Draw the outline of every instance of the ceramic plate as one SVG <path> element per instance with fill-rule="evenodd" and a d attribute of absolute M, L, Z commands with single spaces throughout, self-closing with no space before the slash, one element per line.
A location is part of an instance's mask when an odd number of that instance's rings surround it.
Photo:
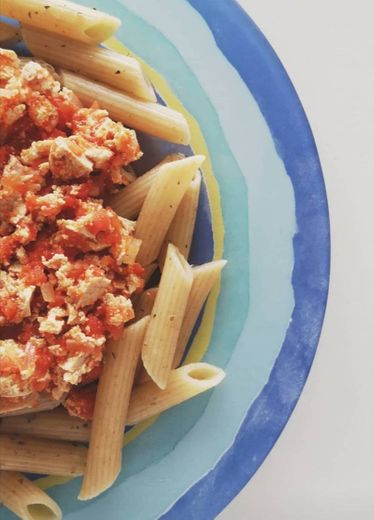
<path fill-rule="evenodd" d="M 76 500 L 81 479 L 36 478 L 60 504 L 68 520 L 130 519 L 135 520 L 173 519 L 206 520 L 214 518 L 256 472 L 283 429 L 301 393 L 315 353 L 325 310 L 329 275 L 329 230 L 327 202 L 321 169 L 313 138 L 300 102 L 286 73 L 274 52 L 253 22 L 233 0 L 122 0 L 82 1 L 121 17 L 123 25 L 116 37 L 108 42 L 109 47 L 136 55 L 142 60 L 162 102 L 183 112 L 189 120 L 193 135 L 191 148 L 180 147 L 140 136 L 146 159 L 138 165 L 141 171 L 170 151 L 202 153 L 208 157 L 203 169 L 204 180 L 191 259 L 196 264 L 221 256 L 228 260 L 220 288 L 210 296 L 190 346 L 188 361 L 204 359 L 225 368 L 227 376 L 223 384 L 208 395 L 198 397 L 127 433 L 123 470 L 114 487 L 97 499 L 85 504 Z M 0 510 L 2 520 L 14 518 L 10 513 Z"/>

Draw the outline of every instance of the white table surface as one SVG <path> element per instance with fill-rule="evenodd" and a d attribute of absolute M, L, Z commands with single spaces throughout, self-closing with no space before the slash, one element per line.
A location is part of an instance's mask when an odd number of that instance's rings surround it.
<path fill-rule="evenodd" d="M 374 0 L 241 0 L 241 3 L 267 37 L 286 68 L 302 101 L 313 130 L 323 167 L 329 202 L 332 236 L 332 264 L 329 300 L 320 343 L 310 376 L 295 411 L 276 445 L 251 481 L 218 518 L 224 520 L 374 520 L 374 122 Z"/>

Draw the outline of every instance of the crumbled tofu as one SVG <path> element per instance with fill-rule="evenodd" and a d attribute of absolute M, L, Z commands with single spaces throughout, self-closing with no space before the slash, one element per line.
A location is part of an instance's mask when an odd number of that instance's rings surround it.
<path fill-rule="evenodd" d="M 65 371 L 63 375 L 63 379 L 67 382 L 74 385 L 78 384 L 85 373 L 89 372 L 91 368 L 89 363 L 90 357 L 85 353 L 80 353 L 77 355 L 69 358 L 64 362 L 59 364 L 59 367 Z"/>
<path fill-rule="evenodd" d="M 22 397 L 28 395 L 32 392 L 31 388 L 26 385 L 16 382 L 12 376 L 2 376 L 0 379 L 0 396 L 7 398 Z"/>
<path fill-rule="evenodd" d="M 88 214 L 90 215 L 85 215 L 75 220 L 71 219 L 60 219 L 56 222 L 60 231 L 68 230 L 73 232 L 83 237 L 88 239 L 95 240 L 95 235 L 88 231 L 87 226 L 92 220 L 92 215 Z"/>
<path fill-rule="evenodd" d="M 136 226 L 136 222 L 122 217 L 118 217 L 121 223 L 123 230 L 126 235 L 133 235 L 135 231 Z"/>
<path fill-rule="evenodd" d="M 25 203 L 21 200 L 17 200 L 15 204 L 13 209 L 12 214 L 9 219 L 9 222 L 14 225 L 18 224 L 25 216 L 26 214 L 26 207 Z"/>
<path fill-rule="evenodd" d="M 62 330 L 65 323 L 63 319 L 67 313 L 63 308 L 59 307 L 54 307 L 49 310 L 47 317 L 43 318 L 37 318 L 40 324 L 39 329 L 40 332 L 44 332 L 57 335 L 61 333 Z"/>
<path fill-rule="evenodd" d="M 67 291 L 68 296 L 74 301 L 76 301 L 77 308 L 81 308 L 94 303 L 104 295 L 107 289 L 111 285 L 111 280 L 103 276 L 94 276 L 91 269 L 88 269 L 85 274 L 84 278 L 78 282 L 77 286 L 70 287 Z"/>
<path fill-rule="evenodd" d="M 23 346 L 12 339 L 6 339 L 4 340 L 0 340 L 0 367 L 7 366 L 15 368 L 13 369 L 8 377 L 4 376 L 0 377 L 0 396 L 5 397 L 21 397 L 32 392 L 27 380 L 32 372 L 34 367 L 30 362 Z M 13 374 L 17 374 L 19 370 L 20 377 L 16 378 Z"/>
<path fill-rule="evenodd" d="M 117 166 L 115 165 L 110 168 L 110 176 L 114 184 L 119 184 L 127 186 L 129 184 L 135 180 L 136 180 L 137 176 L 132 172 L 127 170 L 121 166 Z"/>
<path fill-rule="evenodd" d="M 79 343 L 83 345 L 87 348 L 93 349 L 104 344 L 106 340 L 104 336 L 98 338 L 94 338 L 83 333 L 80 326 L 76 325 L 70 329 L 64 336 L 67 342 L 70 340 L 76 343 Z"/>
<path fill-rule="evenodd" d="M 120 244 L 118 248 L 117 260 L 119 264 L 131 264 L 135 262 L 139 251 L 141 246 L 142 241 L 130 236 L 122 235 Z"/>
<path fill-rule="evenodd" d="M 34 61 L 29 61 L 25 63 L 21 71 L 21 79 L 24 86 L 29 88 L 35 91 L 52 95 L 56 95 L 60 90 L 61 86 L 59 82 L 55 80 L 49 69 Z"/>
<path fill-rule="evenodd" d="M 26 105 L 23 103 L 18 90 L 16 89 L 6 89 L 0 88 L 0 121 L 5 127 L 9 127 L 17 121 L 25 114 L 26 110 Z"/>
<path fill-rule="evenodd" d="M 121 164 L 124 165 L 141 157 L 142 154 L 137 141 L 135 132 L 126 128 L 119 122 L 115 122 L 109 118 L 107 110 L 87 108 L 78 111 L 78 116 L 72 126 L 74 133 L 82 135 L 88 140 L 94 142 L 111 150 L 122 158 Z"/>
<path fill-rule="evenodd" d="M 51 147 L 53 143 L 53 139 L 48 139 L 41 141 L 34 141 L 29 148 L 22 150 L 20 157 L 23 164 L 27 165 L 32 166 L 41 162 L 46 162 L 48 159 Z"/>
<path fill-rule="evenodd" d="M 43 265 L 48 268 L 51 269 L 55 269 L 55 270 L 59 269 L 63 266 L 67 266 L 68 264 L 68 259 L 65 255 L 58 253 L 51 256 L 53 257 L 48 260 L 47 261 L 44 257 L 42 260 Z"/>
<path fill-rule="evenodd" d="M 35 91 L 28 99 L 28 114 L 31 119 L 36 126 L 48 132 L 52 132 L 56 127 L 58 123 L 59 119 L 59 114 L 57 108 L 53 104 L 46 96 L 41 94 Z"/>
<path fill-rule="evenodd" d="M 20 263 L 24 263 L 25 262 L 27 257 L 26 252 L 24 247 L 21 246 L 16 249 L 16 256 Z"/>
<path fill-rule="evenodd" d="M 0 189 L 0 217 L 3 224 L 6 221 L 15 224 L 24 216 L 26 212 L 26 208 L 23 202 L 21 197 L 16 193 L 12 192 L 8 190 Z"/>
<path fill-rule="evenodd" d="M 59 287 L 62 289 L 66 290 L 71 286 L 73 282 L 69 276 L 68 275 L 69 270 L 70 266 L 69 263 L 64 263 L 66 264 L 63 264 L 56 270 L 55 275 L 58 281 Z"/>
<path fill-rule="evenodd" d="M 34 192 L 40 190 L 42 186 L 42 175 L 39 169 L 34 169 L 28 166 L 22 164 L 20 160 L 14 156 L 10 156 L 8 163 L 4 166 L 3 174 L 0 180 L 3 187 L 12 191 L 14 187 L 17 187 L 17 192 L 21 188 L 25 191 L 32 191 Z"/>
<path fill-rule="evenodd" d="M 104 147 L 100 146 L 91 146 L 85 151 L 85 155 L 93 164 L 96 169 L 100 169 L 105 168 L 110 160 L 113 156 L 113 152 Z"/>
<path fill-rule="evenodd" d="M 53 191 L 45 195 L 35 197 L 35 220 L 39 222 L 49 218 L 53 218 L 60 213 L 64 206 L 65 200 L 62 191 L 61 187 L 54 187 Z"/>
<path fill-rule="evenodd" d="M 103 211 L 102 208 L 101 201 L 81 202 L 81 208 L 84 214 L 78 218 L 74 219 L 61 219 L 57 220 L 58 229 L 62 234 L 66 230 L 73 233 L 82 238 L 82 249 L 84 244 L 86 250 L 97 252 L 101 251 L 111 245 L 110 238 L 106 233 L 99 233 L 97 236 L 90 231 L 90 226 L 94 220 L 99 211 Z M 111 215 L 110 209 L 106 212 Z"/>
<path fill-rule="evenodd" d="M 134 317 L 134 313 L 132 305 L 131 300 L 121 295 L 115 296 L 112 293 L 108 293 L 104 296 L 103 301 L 107 309 L 106 314 L 108 322 L 113 326 L 118 327 L 122 325 Z"/>
<path fill-rule="evenodd" d="M 35 288 L 34 286 L 25 287 L 23 281 L 19 278 L 15 277 L 16 272 L 11 271 L 8 273 L 0 269 L 0 300 L 8 302 L 12 301 L 16 306 L 16 311 L 10 319 L 7 319 L 7 315 L 2 315 L 0 311 L 0 325 L 8 323 L 19 323 L 26 317 L 31 316 L 31 311 L 30 307 L 31 301 Z"/>
<path fill-rule="evenodd" d="M 93 162 L 88 159 L 83 153 L 77 153 L 81 150 L 77 150 L 75 145 L 74 136 L 67 138 L 59 137 L 54 140 L 50 150 L 49 159 L 50 169 L 55 177 L 64 180 L 88 177 L 93 170 Z"/>
<path fill-rule="evenodd" d="M 20 293 L 18 293 L 20 301 L 21 302 L 20 307 L 22 314 L 23 318 L 31 315 L 31 307 L 30 309 L 31 300 L 35 290 L 35 286 L 28 286 L 20 291 Z"/>
<path fill-rule="evenodd" d="M 81 324 L 86 320 L 86 316 L 84 312 L 77 309 L 75 305 L 73 305 L 68 302 L 65 304 L 67 305 L 68 317 L 67 324 L 70 325 L 77 325 Z"/>
<path fill-rule="evenodd" d="M 5 49 L 0 49 L 0 86 L 5 86 L 12 77 L 19 75 L 20 60 L 15 52 L 11 50 Z"/>
<path fill-rule="evenodd" d="M 59 77 L 51 66 L 37 59 L 27 58 L 18 59 L 14 52 L 0 50 L 0 332 L 5 338 L 10 330 L 13 339 L 0 340 L 0 400 L 25 396 L 30 400 L 45 392 L 54 399 L 62 399 L 73 386 L 81 383 L 85 374 L 94 375 L 92 371 L 102 363 L 104 345 L 109 338 L 115 337 L 121 332 L 123 324 L 134 316 L 131 301 L 126 297 L 142 285 L 141 268 L 133 265 L 141 242 L 134 238 L 135 223 L 118 217 L 102 200 L 119 185 L 131 182 L 136 177 L 123 167 L 142 156 L 135 132 L 110 119 L 107 111 L 95 108 L 84 109 L 75 94 L 61 85 Z"/>

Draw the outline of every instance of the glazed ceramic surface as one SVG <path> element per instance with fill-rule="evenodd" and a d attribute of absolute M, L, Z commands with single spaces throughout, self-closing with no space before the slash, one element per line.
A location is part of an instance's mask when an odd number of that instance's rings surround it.
<path fill-rule="evenodd" d="M 164 0 L 160 3 L 149 0 L 97 0 L 95 6 L 120 17 L 124 24 L 115 37 L 106 43 L 111 48 L 134 55 L 142 60 L 162 102 L 183 112 L 190 123 L 193 135 L 191 147 L 180 147 L 140 135 L 144 157 L 136 167 L 140 173 L 170 152 L 202 153 L 208 156 L 203 168 L 204 180 L 190 261 L 195 264 L 223 257 L 229 260 L 220 285 L 209 298 L 189 347 L 187 361 L 205 360 L 223 367 L 227 374 L 224 384 L 208 394 L 198 397 L 126 433 L 123 470 L 113 488 L 97 499 L 87 503 L 76 500 L 81 481 L 39 476 L 34 477 L 60 504 L 68 520 L 130 519 L 135 520 L 208 520 L 214 518 L 254 474 L 274 444 L 290 416 L 305 383 L 317 346 L 325 309 L 329 275 L 329 231 L 327 201 L 318 156 L 308 123 L 292 84 L 274 52 L 254 23 L 233 0 Z M 0 519 L 9 520 L 16 517 L 0 508 Z M 91 7 L 94 1 L 80 0 Z"/>

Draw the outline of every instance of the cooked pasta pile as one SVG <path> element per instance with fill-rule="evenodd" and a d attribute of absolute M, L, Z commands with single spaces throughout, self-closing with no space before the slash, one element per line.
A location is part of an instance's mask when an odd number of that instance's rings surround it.
<path fill-rule="evenodd" d="M 121 22 L 112 16 L 63 0 L 0 0 L 0 14 L 20 20 L 20 28 L 0 22 L 0 62 L 0 501 L 22 519 L 43 517 L 61 519 L 63 514 L 55 502 L 21 472 L 84 477 L 78 499 L 87 500 L 100 494 L 112 485 L 121 470 L 124 427 L 147 419 L 218 385 L 226 375 L 221 369 L 203 362 L 180 366 L 196 320 L 211 290 L 218 282 L 226 261 L 218 260 L 192 267 L 188 261 L 196 220 L 202 175 L 199 169 L 205 157 L 171 154 L 141 176 L 134 175 L 131 164 L 142 156 L 135 129 L 175 143 L 189 144 L 190 130 L 183 115 L 157 103 L 153 88 L 137 60 L 96 45 L 113 34 Z M 34 57 L 20 58 L 10 47 L 22 38 Z M 148 285 L 155 270 L 160 274 L 158 284 Z"/>

